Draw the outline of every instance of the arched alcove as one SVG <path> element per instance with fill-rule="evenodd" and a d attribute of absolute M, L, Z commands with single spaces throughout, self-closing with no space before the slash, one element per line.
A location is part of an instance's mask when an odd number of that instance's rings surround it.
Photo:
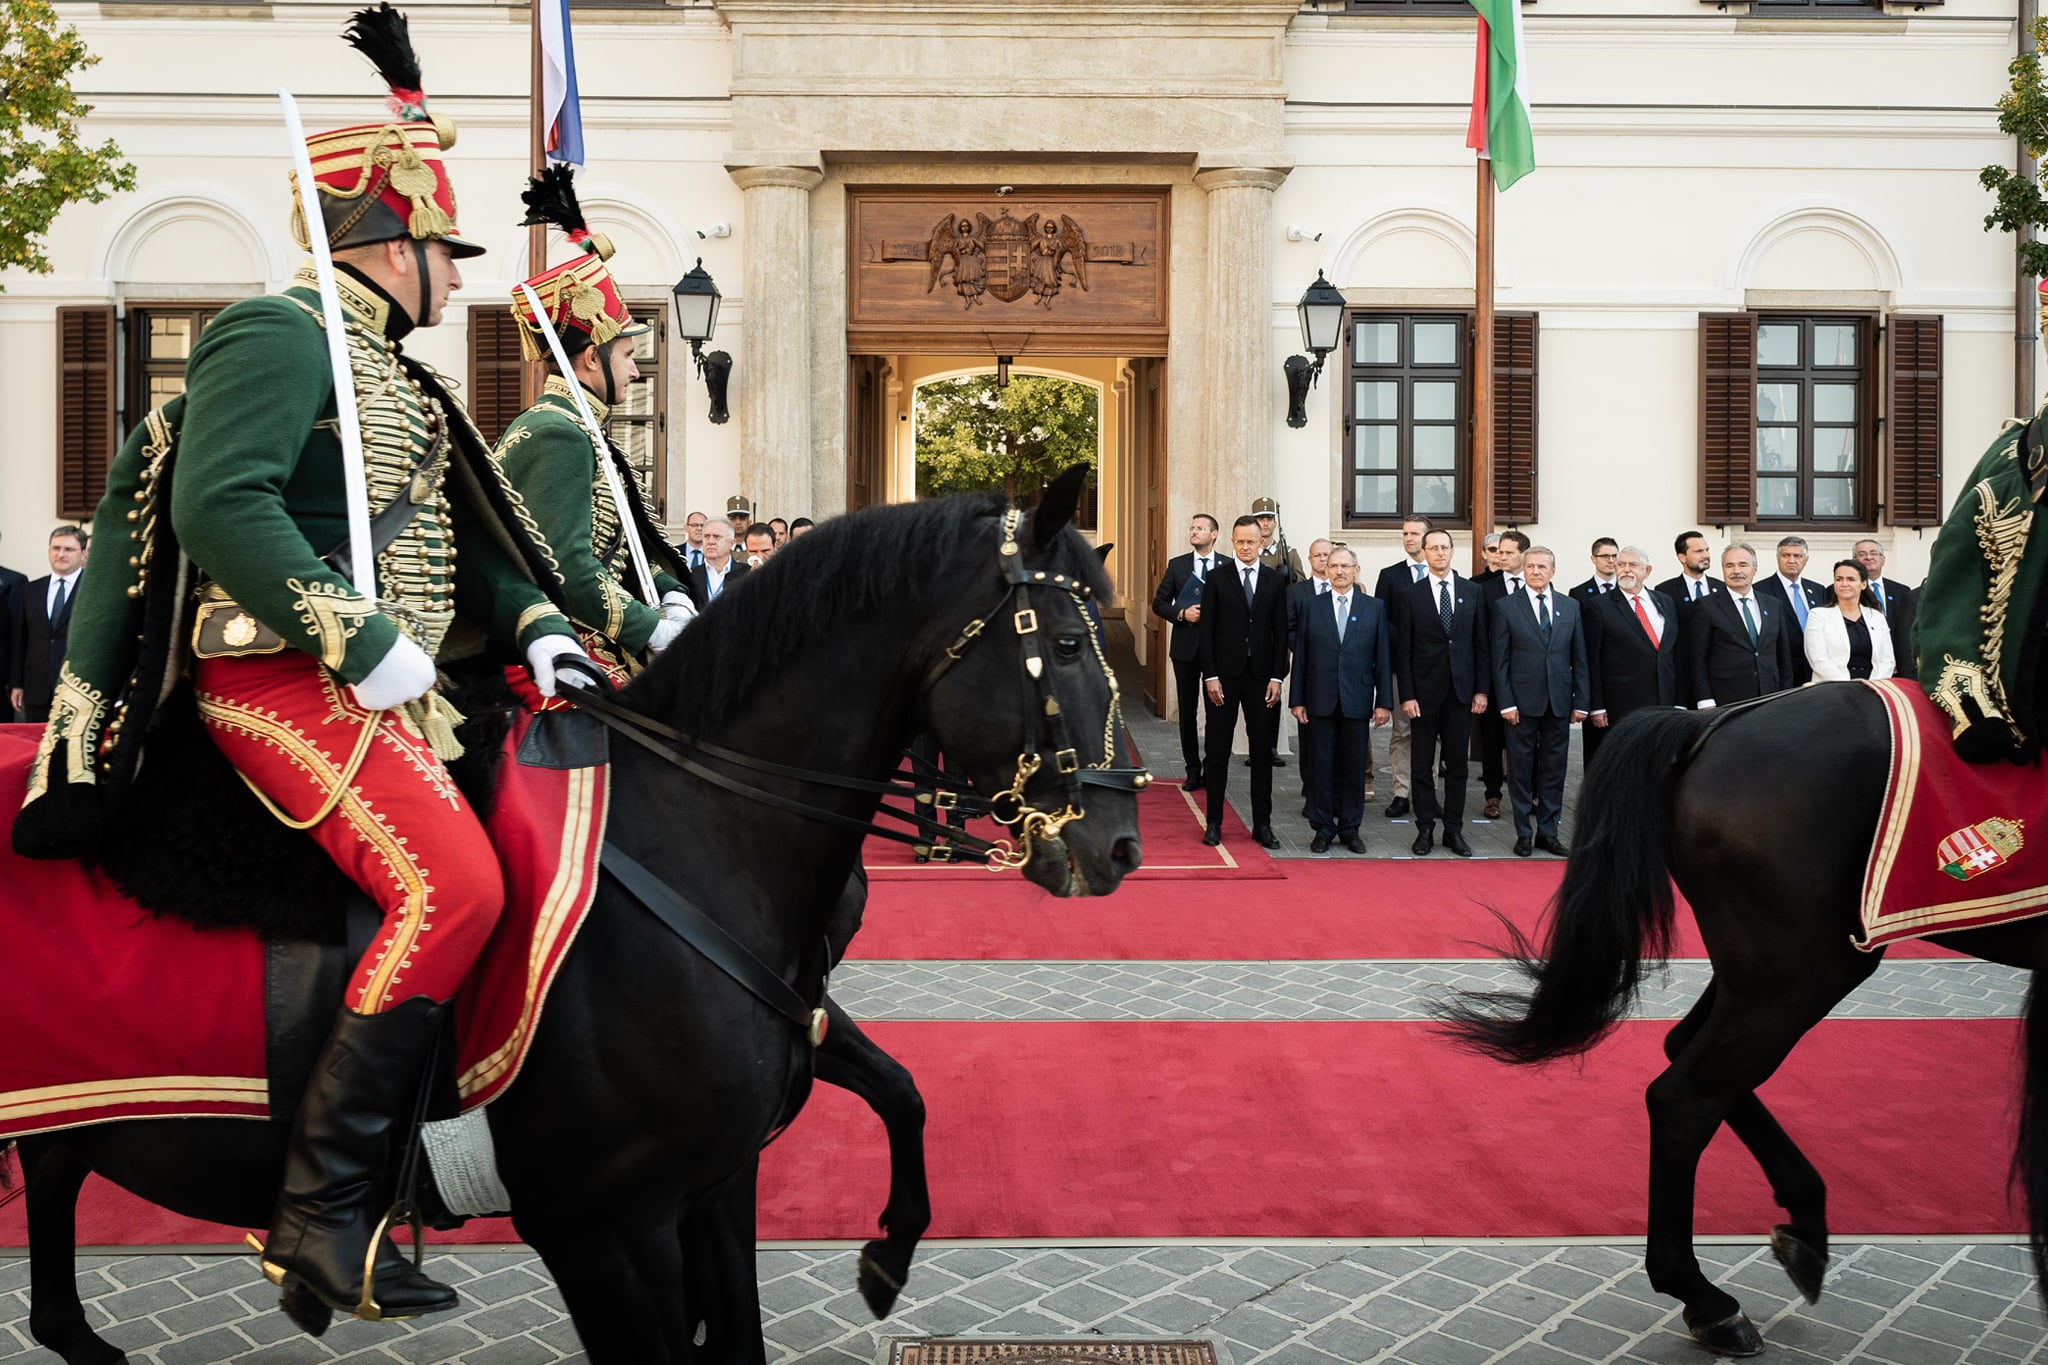
<path fill-rule="evenodd" d="M 1331 250 L 1320 267 L 1339 288 L 1401 287 L 1423 289 L 1472 288 L 1477 247 L 1469 227 L 1450 212 L 1432 207 L 1411 205 L 1381 213 L 1358 225 Z"/>
<path fill-rule="evenodd" d="M 282 224 L 289 209 L 278 206 L 279 229 L 273 234 L 261 230 L 253 209 L 212 185 L 178 184 L 161 187 L 135 207 L 103 241 L 100 251 L 100 276 L 116 283 L 141 282 L 157 285 L 248 283 L 259 287 L 283 281 L 290 267 L 280 245 L 284 239 Z"/>
<path fill-rule="evenodd" d="M 1901 264 L 1882 231 L 1861 216 L 1839 208 L 1813 206 L 1782 213 L 1760 228 L 1736 261 L 1733 287 L 1740 290 L 1862 292 L 1894 292 L 1905 286 Z"/>

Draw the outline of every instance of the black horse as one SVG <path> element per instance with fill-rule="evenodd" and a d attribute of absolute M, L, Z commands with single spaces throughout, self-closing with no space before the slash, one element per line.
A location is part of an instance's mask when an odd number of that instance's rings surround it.
<path fill-rule="evenodd" d="M 1098 562 L 1069 524 L 1081 487 L 1078 471 L 1050 486 L 1038 510 L 1020 519 L 988 496 L 879 508 L 836 520 L 794 543 L 705 612 L 684 640 L 621 696 L 634 711 L 781 769 L 881 779 L 918 732 L 936 736 L 949 761 L 1022 835 L 1023 874 L 1056 895 L 1108 894 L 1141 860 L 1133 780 L 1107 781 L 1121 746 L 1115 681 L 1091 634 L 1083 595 L 1109 591 Z M 553 986 L 544 1022 L 518 1080 L 487 1110 L 516 1228 L 552 1271 L 592 1362 L 642 1365 L 764 1359 L 749 1255 L 743 1282 L 730 1282 L 735 1259 L 709 1260 L 705 1246 L 751 1225 L 751 1172 L 761 1144 L 804 1098 L 814 1062 L 807 1037 L 607 882 Z M 880 798 L 854 787 L 722 765 L 767 799 L 745 799 L 629 743 L 613 745 L 611 841 L 697 907 L 806 999 L 818 999 L 826 930 Z M 265 1225 L 280 1178 L 283 1136 L 275 1124 L 197 1119 L 109 1124 L 23 1138 L 20 1151 L 32 1184 L 54 1163 L 97 1172 L 144 1198 L 186 1215 L 244 1227 Z"/>
<path fill-rule="evenodd" d="M 1717 1354 L 1754 1355 L 1763 1342 L 1734 1297 L 1710 1283 L 1692 1251 L 1696 1164 L 1723 1121 L 1757 1159 L 1789 1221 L 1771 1232 L 1771 1249 L 1809 1303 L 1818 1297 L 1829 1254 L 1823 1179 L 1755 1094 L 1801 1038 L 1876 970 L 1884 952 L 1855 949 L 1859 895 L 1886 785 L 1892 747 L 1882 701 L 1861 683 L 1810 686 L 1731 712 L 1635 712 L 1604 741 L 1595 777 L 1581 793 L 1577 833 L 1540 952 L 1516 930 L 1508 953 L 1533 983 L 1526 993 L 1461 993 L 1438 1006 L 1456 1037 L 1504 1061 L 1527 1064 L 1583 1054 L 1629 1011 L 1649 959 L 1668 957 L 1675 918 L 1673 880 L 1693 909 L 1714 970 L 1710 985 L 1664 1042 L 1670 1066 L 1647 1087 L 1651 1133 L 1646 1270 L 1653 1287 L 1680 1300 L 1691 1336 Z M 2025 1013 L 2026 1067 L 2016 1170 L 2025 1188 L 2036 1272 L 2048 1272 L 2048 1008 L 2042 1005 L 2039 971 L 2048 965 L 2048 918 L 1932 937 L 1953 950 L 2037 973 Z"/>

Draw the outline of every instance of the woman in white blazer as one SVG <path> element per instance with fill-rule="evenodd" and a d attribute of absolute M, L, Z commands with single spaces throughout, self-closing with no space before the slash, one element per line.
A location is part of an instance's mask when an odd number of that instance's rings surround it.
<path fill-rule="evenodd" d="M 1804 636 L 1805 650 L 1815 681 L 1891 678 L 1897 667 L 1888 625 L 1868 593 L 1864 568 L 1852 558 L 1835 563 L 1833 581 L 1834 603 L 1810 610 Z"/>

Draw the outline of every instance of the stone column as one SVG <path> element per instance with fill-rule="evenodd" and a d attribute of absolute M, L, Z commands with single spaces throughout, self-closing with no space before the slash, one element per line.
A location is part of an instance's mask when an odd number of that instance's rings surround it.
<path fill-rule="evenodd" d="M 780 154 L 726 163 L 729 174 L 743 192 L 742 332 L 734 377 L 740 444 L 740 488 L 761 516 L 812 516 L 811 292 L 809 194 L 824 178 L 817 154 Z"/>
<path fill-rule="evenodd" d="M 1205 396 L 1202 452 L 1197 465 L 1206 471 L 1206 483 L 1196 491 L 1198 507 L 1213 510 L 1227 529 L 1235 516 L 1248 512 L 1255 497 L 1273 494 L 1272 443 L 1272 397 L 1277 376 L 1272 364 L 1271 228 L 1274 192 L 1287 176 L 1289 166 L 1269 164 L 1219 164 L 1205 156 L 1193 181 L 1208 194 Z"/>

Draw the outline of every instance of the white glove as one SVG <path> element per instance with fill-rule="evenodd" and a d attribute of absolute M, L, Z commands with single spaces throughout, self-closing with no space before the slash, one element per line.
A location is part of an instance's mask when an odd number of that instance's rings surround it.
<path fill-rule="evenodd" d="M 359 705 L 370 710 L 389 710 L 426 695 L 436 685 L 437 673 L 433 660 L 409 637 L 401 633 L 384 656 L 361 682 L 351 685 L 351 691 Z"/>
<path fill-rule="evenodd" d="M 683 630 L 688 621 L 665 617 L 655 627 L 647 642 L 647 647 L 650 652 L 658 654 L 670 645 Z"/>
<path fill-rule="evenodd" d="M 678 591 L 669 591 L 661 598 L 661 607 L 664 618 L 679 625 L 688 623 L 697 615 L 698 609 L 694 601 L 685 593 Z"/>
<path fill-rule="evenodd" d="M 544 697 L 557 696 L 557 675 L 554 662 L 558 656 L 571 655 L 587 659 L 588 654 L 574 637 L 566 634 L 551 634 L 536 639 L 526 649 L 529 671 L 537 688 Z M 591 685 L 587 676 L 573 670 L 561 676 L 561 682 L 578 687 L 587 687 Z"/>

